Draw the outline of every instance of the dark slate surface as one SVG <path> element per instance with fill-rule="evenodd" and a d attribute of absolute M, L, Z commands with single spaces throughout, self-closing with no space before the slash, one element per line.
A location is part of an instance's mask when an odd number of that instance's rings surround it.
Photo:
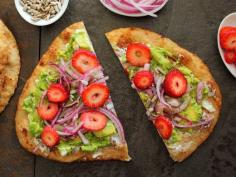
<path fill-rule="evenodd" d="M 217 49 L 216 37 L 219 24 L 223 17 L 236 10 L 236 0 L 170 0 L 164 9 L 158 13 L 158 18 L 147 17 L 139 18 L 129 18 L 117 15 L 110 12 L 101 5 L 99 1 L 77 0 L 71 0 L 69 7 L 64 16 L 56 23 L 47 27 L 39 28 L 31 26 L 22 20 L 16 12 L 12 2 L 0 2 L 0 7 L 4 7 L 3 11 L 1 10 L 0 15 L 14 33 L 18 41 L 22 57 L 22 64 L 21 77 L 18 88 L 15 95 L 11 101 L 5 112 L 1 114 L 0 129 L 0 154 L 2 158 L 0 162 L 0 177 L 88 177 L 92 176 L 97 177 L 197 177 L 232 177 L 236 176 L 236 132 L 236 90 L 235 92 L 236 81 L 224 66 Z M 115 107 L 124 127 L 132 161 L 128 163 L 115 161 L 104 162 L 78 163 L 64 164 L 37 157 L 34 162 L 34 156 L 21 149 L 17 140 L 14 129 L 14 112 L 16 108 L 16 102 L 24 84 L 24 79 L 28 77 L 37 61 L 37 57 L 38 53 L 43 54 L 51 42 L 64 28 L 73 23 L 82 20 L 84 21 L 94 46 L 97 54 L 100 59 L 106 74 L 110 76 L 109 84 Z M 170 159 L 166 150 L 162 142 L 151 123 L 147 121 L 144 108 L 136 92 L 130 88 L 130 83 L 123 71 L 110 46 L 105 38 L 104 33 L 116 28 L 129 26 L 135 26 L 149 29 L 167 36 L 182 46 L 199 55 L 209 67 L 216 80 L 220 85 L 223 97 L 223 105 L 220 119 L 214 131 L 208 140 L 190 157 L 182 163 L 175 163 Z"/>

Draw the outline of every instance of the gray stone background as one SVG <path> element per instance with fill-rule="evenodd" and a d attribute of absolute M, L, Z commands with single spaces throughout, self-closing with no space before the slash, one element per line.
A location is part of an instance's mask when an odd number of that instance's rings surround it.
<path fill-rule="evenodd" d="M 0 1 L 0 16 L 9 27 L 15 35 L 20 49 L 22 64 L 20 79 L 16 92 L 7 108 L 0 116 L 0 155 L 2 160 L 0 162 L 0 176 L 3 177 L 191 177 L 236 177 L 236 80 L 229 72 L 224 65 L 218 52 L 216 39 L 218 27 L 222 19 L 228 14 L 236 11 L 236 0 L 170 0 L 167 4 L 158 14 L 158 18 L 147 17 L 137 18 L 130 18 L 121 16 L 114 14 L 103 7 L 98 0 L 71 0 L 68 8 L 64 16 L 57 22 L 47 27 L 35 27 L 22 20 L 15 9 L 13 0 L 8 1 Z M 16 137 L 14 123 L 14 119 L 17 101 L 26 79 L 30 76 L 33 69 L 41 55 L 44 53 L 51 42 L 65 27 L 73 23 L 82 20 L 84 21 L 92 41 L 97 54 L 102 64 L 105 69 L 105 73 L 110 76 L 109 84 L 115 107 L 124 127 L 132 161 L 128 163 L 115 161 L 103 162 L 79 163 L 63 164 L 34 156 L 21 148 Z M 220 85 L 223 97 L 223 105 L 219 121 L 214 131 L 207 141 L 190 157 L 182 163 L 176 163 L 171 160 L 164 146 L 155 129 L 147 119 L 144 108 L 137 94 L 130 86 L 130 82 L 124 73 L 109 44 L 105 38 L 104 33 L 116 28 L 133 26 L 146 28 L 164 35 L 170 38 L 185 48 L 199 55 L 209 67 L 216 80 Z"/>

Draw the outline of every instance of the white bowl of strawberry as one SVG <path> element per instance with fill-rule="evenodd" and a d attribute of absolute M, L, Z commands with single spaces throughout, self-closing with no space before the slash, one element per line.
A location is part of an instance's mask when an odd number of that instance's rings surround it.
<path fill-rule="evenodd" d="M 217 38 L 218 42 L 218 46 L 220 54 L 224 63 L 233 76 L 236 77 L 236 13 L 232 13 L 225 17 L 221 23 L 218 32 L 218 36 Z"/>

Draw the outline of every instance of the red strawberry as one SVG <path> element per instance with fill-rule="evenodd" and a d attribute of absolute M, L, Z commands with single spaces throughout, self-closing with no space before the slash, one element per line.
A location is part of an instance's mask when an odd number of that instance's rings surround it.
<path fill-rule="evenodd" d="M 100 84 L 94 83 L 85 88 L 83 92 L 82 93 L 82 99 L 84 104 L 89 107 L 93 108 L 97 108 L 103 106 L 107 99 L 108 99 L 109 95 L 109 90 L 107 86 L 103 84 Z"/>
<path fill-rule="evenodd" d="M 229 34 L 223 35 L 221 42 L 221 47 L 226 50 L 236 50 L 236 31 L 232 32 L 227 33 Z"/>
<path fill-rule="evenodd" d="M 185 94 L 187 90 L 187 81 L 184 75 L 177 69 L 172 69 L 166 76 L 164 82 L 164 90 L 166 94 L 172 97 L 179 97 Z"/>
<path fill-rule="evenodd" d="M 59 108 L 58 110 L 58 105 L 54 103 L 43 103 L 45 104 L 41 104 L 37 109 L 37 111 L 39 115 L 42 118 L 40 119 L 46 120 L 50 120 L 55 119 L 53 118 L 57 115 Z"/>
<path fill-rule="evenodd" d="M 96 111 L 89 111 L 82 113 L 80 117 L 80 120 L 83 124 L 83 128 L 84 128 L 89 131 L 98 131 L 103 129 L 104 128 L 105 128 L 107 122 L 107 118 L 103 113 Z"/>
<path fill-rule="evenodd" d="M 84 73 L 98 66 L 99 64 L 99 63 L 95 54 L 87 50 L 81 49 L 79 49 L 73 54 L 72 59 L 72 66 L 79 72 L 83 74 Z"/>
<path fill-rule="evenodd" d="M 232 32 L 236 32 L 236 27 L 228 26 L 224 26 L 226 27 L 222 27 L 220 30 L 220 40 L 221 42 L 223 38 L 228 34 Z"/>
<path fill-rule="evenodd" d="M 49 101 L 59 103 L 59 102 L 63 102 L 67 100 L 69 96 L 68 92 L 67 91 L 64 87 L 63 85 L 59 84 L 51 84 L 48 89 L 47 92 L 47 96 Z"/>
<path fill-rule="evenodd" d="M 172 124 L 170 120 L 164 116 L 160 116 L 156 118 L 154 122 L 154 124 L 158 131 L 160 135 L 163 139 L 168 139 L 170 138 L 172 134 L 173 128 Z"/>
<path fill-rule="evenodd" d="M 225 61 L 229 64 L 231 64 L 236 63 L 236 51 L 225 51 L 224 55 Z"/>
<path fill-rule="evenodd" d="M 60 140 L 60 138 L 57 132 L 50 126 L 46 126 L 46 128 L 45 126 L 41 135 L 42 142 L 49 147 L 52 147 L 58 144 Z"/>
<path fill-rule="evenodd" d="M 146 45 L 139 43 L 131 43 L 133 44 L 129 44 L 127 48 L 126 55 L 127 60 L 131 65 L 136 66 L 140 66 L 140 67 L 145 65 L 146 63 L 150 63 L 151 58 L 151 54 L 150 50 Z"/>
<path fill-rule="evenodd" d="M 136 73 L 134 77 L 133 81 L 136 87 L 143 90 L 149 88 L 152 84 L 154 80 L 153 74 L 149 71 L 140 71 Z"/>

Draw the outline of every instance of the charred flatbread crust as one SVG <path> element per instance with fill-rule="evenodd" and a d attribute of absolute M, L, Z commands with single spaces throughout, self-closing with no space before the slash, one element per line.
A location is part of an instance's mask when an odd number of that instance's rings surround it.
<path fill-rule="evenodd" d="M 151 31 L 139 28 L 135 28 L 131 27 L 132 28 L 122 28 L 114 30 L 110 32 L 106 33 L 106 36 L 113 47 L 115 45 L 122 48 L 127 47 L 129 43 L 135 42 L 139 42 L 152 45 L 157 46 L 164 48 L 168 50 L 177 56 L 181 56 L 180 62 L 191 70 L 195 75 L 197 77 L 203 81 L 208 82 L 216 92 L 216 96 L 210 100 L 213 104 L 217 110 L 212 114 L 213 120 L 209 128 L 201 129 L 200 131 L 196 131 L 188 138 L 181 140 L 180 144 L 184 145 L 180 150 L 176 148 L 172 149 L 167 147 L 168 150 L 172 159 L 176 161 L 182 161 L 192 154 L 196 150 L 198 146 L 204 142 L 211 133 L 216 124 L 218 120 L 221 108 L 221 104 L 222 100 L 220 91 L 219 87 L 212 76 L 208 68 L 198 56 L 188 51 L 181 47 L 171 40 Z"/>
<path fill-rule="evenodd" d="M 52 150 L 49 154 L 43 154 L 40 150 L 36 148 L 35 144 L 33 142 L 33 138 L 28 131 L 28 122 L 27 113 L 23 109 L 23 101 L 35 87 L 35 81 L 38 77 L 42 70 L 46 69 L 48 63 L 56 60 L 58 51 L 64 48 L 66 43 L 68 42 L 73 32 L 77 29 L 85 29 L 83 22 L 79 22 L 72 25 L 66 28 L 53 42 L 46 53 L 43 55 L 31 76 L 26 83 L 19 99 L 16 115 L 15 121 L 16 125 L 16 130 L 19 141 L 22 146 L 30 152 L 37 155 L 42 156 L 46 158 L 62 162 L 70 162 L 78 160 L 81 161 L 105 160 L 116 160 L 129 161 L 130 159 L 128 152 L 127 144 L 119 146 L 109 146 L 101 149 L 96 153 L 100 155 L 94 155 L 90 153 L 77 152 L 70 155 L 65 156 L 61 156 L 57 150 Z"/>
<path fill-rule="evenodd" d="M 14 36 L 1 20 L 0 21 L 0 112 L 2 112 L 9 101 L 14 92 L 17 85 L 19 72 L 20 72 L 20 58 L 18 49 Z"/>

